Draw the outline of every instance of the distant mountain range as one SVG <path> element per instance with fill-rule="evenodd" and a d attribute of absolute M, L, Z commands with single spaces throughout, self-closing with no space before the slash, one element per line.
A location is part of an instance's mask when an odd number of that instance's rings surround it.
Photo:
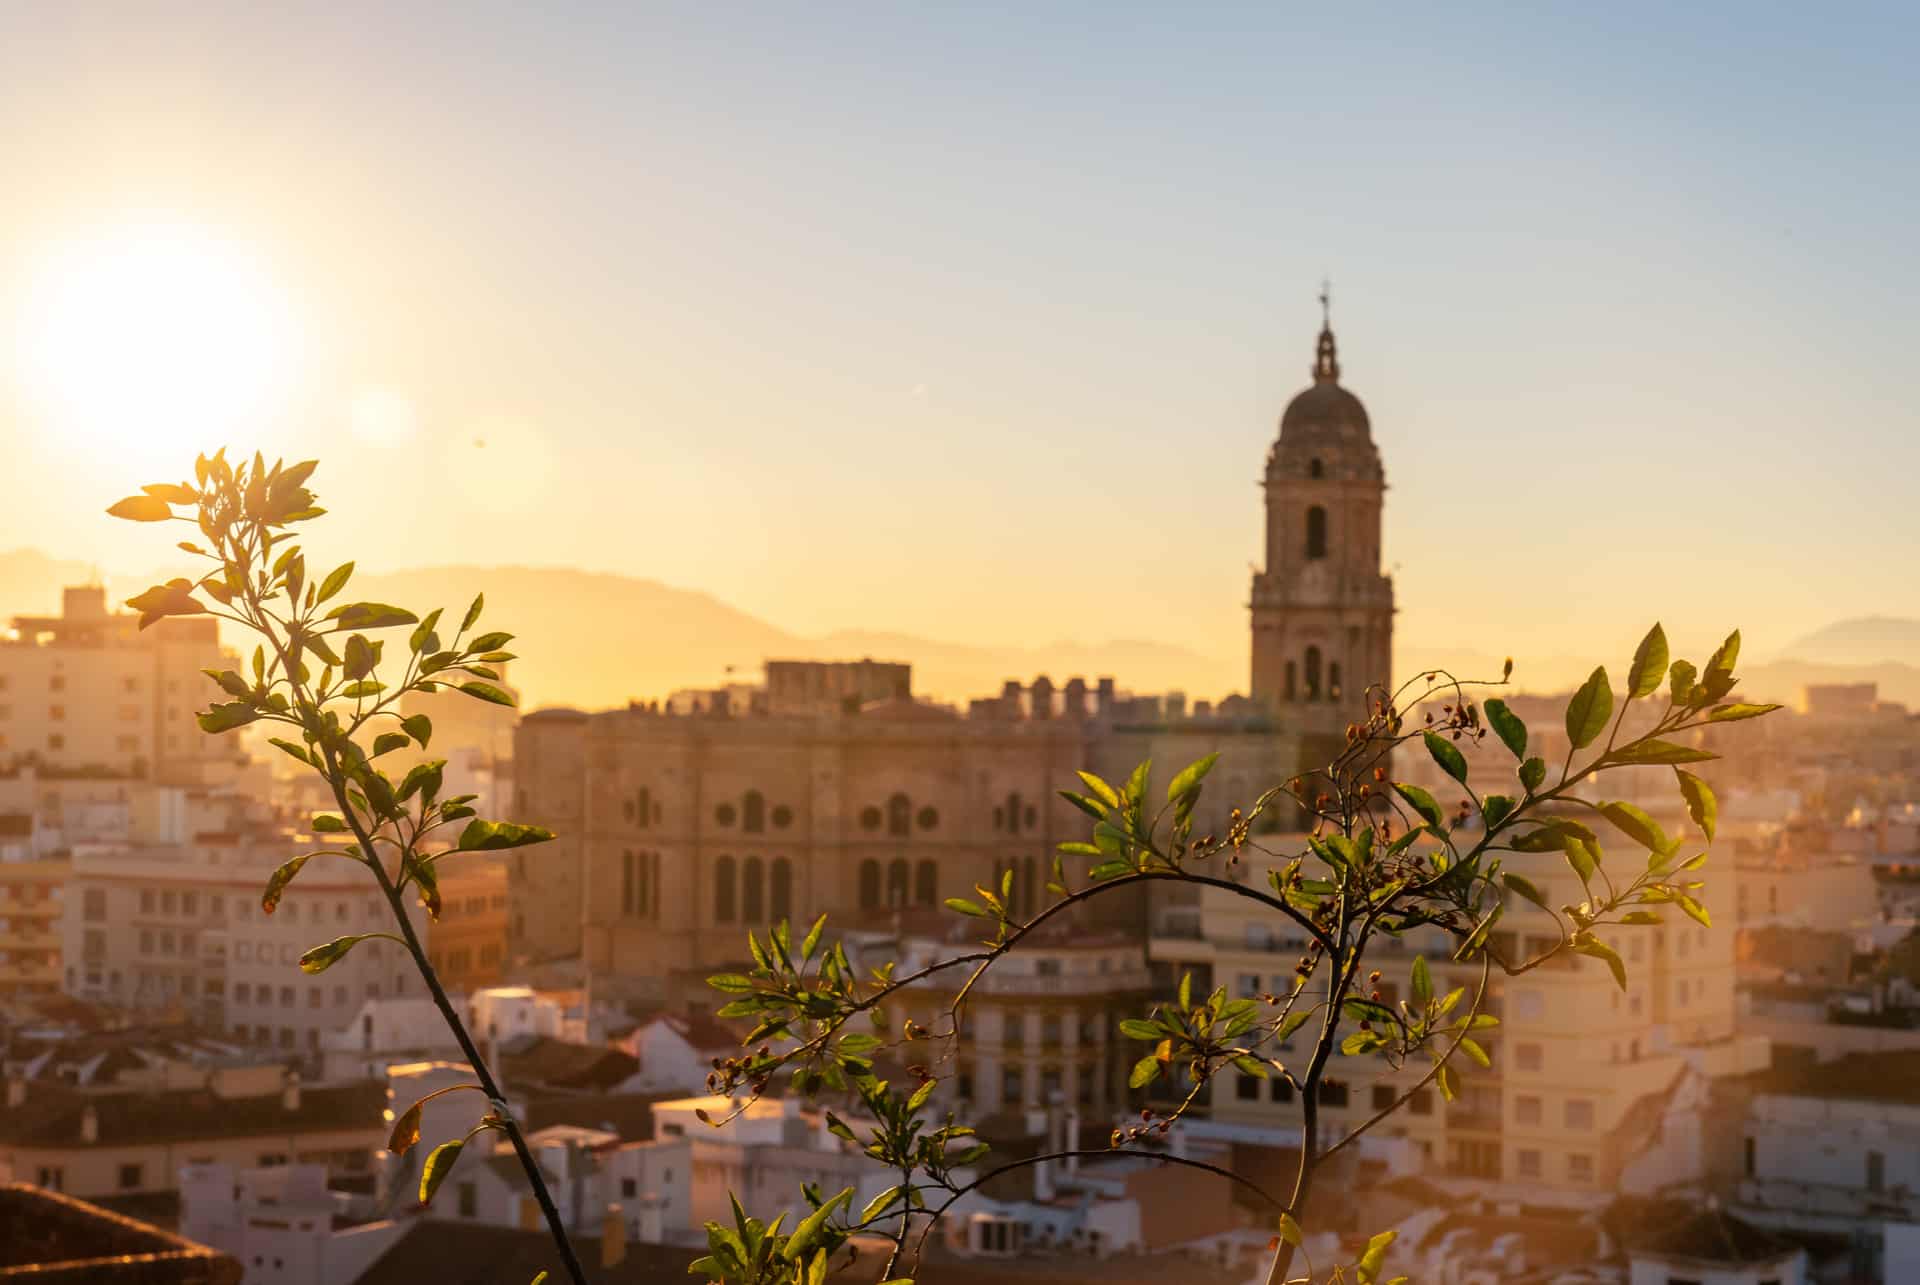
<path fill-rule="evenodd" d="M 846 630 L 815 637 L 796 634 L 729 606 L 710 595 L 639 578 L 560 568 L 447 566 L 355 576 L 357 596 L 417 607 L 444 605 L 455 611 L 484 588 L 488 625 L 517 633 L 515 649 L 528 658 L 512 666 L 528 707 L 559 704 L 598 708 L 664 696 L 677 688 L 754 680 L 764 659 L 886 659 L 912 662 L 917 691 L 951 701 L 992 693 L 1007 679 L 1115 676 L 1124 688 L 1144 693 L 1180 690 L 1206 700 L 1246 688 L 1245 658 L 1237 646 L 1230 655 L 1207 655 L 1183 646 L 1143 640 L 1062 641 L 1047 645 L 973 646 L 883 631 Z M 1806 683 L 1876 681 L 1884 698 L 1920 707 L 1920 620 L 1874 617 L 1835 622 L 1746 667 L 1745 688 L 1750 695 L 1791 702 Z M 0 617 L 58 612 L 61 587 L 91 580 L 94 568 L 29 550 L 0 553 Z M 1401 645 L 1397 660 L 1405 672 L 1446 662 L 1465 677 L 1497 677 L 1503 659 L 1458 649 Z M 1515 679 L 1526 690 L 1551 691 L 1568 687 L 1586 671 L 1571 658 L 1523 658 Z M 139 591 L 149 580 L 114 576 L 114 599 Z"/>

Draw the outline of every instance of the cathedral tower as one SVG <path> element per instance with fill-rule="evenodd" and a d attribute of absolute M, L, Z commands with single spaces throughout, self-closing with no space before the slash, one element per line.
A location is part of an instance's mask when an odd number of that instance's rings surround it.
<path fill-rule="evenodd" d="M 1267 459 L 1264 486 L 1267 519 L 1264 569 L 1254 574 L 1250 601 L 1252 632 L 1251 696 L 1286 725 L 1303 733 L 1336 736 L 1364 714 L 1367 688 L 1391 680 L 1392 580 L 1381 571 L 1381 526 L 1386 481 L 1363 403 L 1339 383 L 1340 369 L 1330 321 L 1324 317 L 1312 371 L 1313 384 L 1290 401 Z M 1323 315 L 1329 297 L 1322 291 Z"/>

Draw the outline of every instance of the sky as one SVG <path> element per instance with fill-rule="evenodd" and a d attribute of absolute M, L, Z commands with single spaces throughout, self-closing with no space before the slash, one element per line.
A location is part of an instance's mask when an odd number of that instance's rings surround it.
<path fill-rule="evenodd" d="M 1756 652 L 1842 616 L 1920 613 L 1920 587 L 1902 566 L 1920 534 L 1920 424 L 1910 386 L 1920 275 L 1914 10 L 1866 5 L 1233 6 L 1025 5 L 146 5 L 0 8 L 0 454 L 12 465 L 0 541 L 137 572 L 165 559 L 155 534 L 102 518 L 103 505 L 218 443 L 322 460 L 320 549 L 385 569 L 449 562 L 573 565 L 696 588 L 799 633 L 871 627 L 984 645 L 1130 637 L 1243 653 L 1247 578 L 1262 541 L 1258 477 L 1282 407 L 1307 382 L 1322 276 L 1331 278 L 1345 382 L 1367 402 L 1390 482 L 1383 556 L 1396 576 L 1401 646 L 1612 658 L 1656 617 L 1696 649 L 1738 623 Z"/>

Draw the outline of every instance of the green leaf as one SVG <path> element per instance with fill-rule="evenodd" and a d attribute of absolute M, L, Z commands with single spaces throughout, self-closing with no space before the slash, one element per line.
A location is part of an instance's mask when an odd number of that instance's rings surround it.
<path fill-rule="evenodd" d="M 1482 817 L 1485 828 L 1490 831 L 1497 827 L 1512 814 L 1516 806 L 1515 802 L 1511 797 L 1503 795 L 1489 795 L 1482 802 Z"/>
<path fill-rule="evenodd" d="M 1655 738 L 1649 738 L 1631 743 L 1613 752 L 1609 757 L 1611 762 L 1621 765 L 1674 765 L 1714 760 L 1720 756 L 1711 752 Z"/>
<path fill-rule="evenodd" d="M 1356 1264 L 1356 1271 L 1361 1285 L 1377 1285 L 1379 1274 L 1383 1265 L 1386 1252 L 1397 1237 L 1397 1231 L 1391 1230 L 1373 1236 Z"/>
<path fill-rule="evenodd" d="M 986 917 L 989 912 L 976 902 L 964 898 L 952 897 L 945 899 L 944 904 L 947 908 L 961 914 L 973 917 Z"/>
<path fill-rule="evenodd" d="M 1629 672 L 1627 698 L 1631 700 L 1651 695 L 1660 685 L 1668 667 L 1669 647 L 1662 626 L 1656 622 L 1637 649 Z"/>
<path fill-rule="evenodd" d="M 463 634 L 472 628 L 479 618 L 484 607 L 484 594 L 478 594 L 475 598 L 464 616 L 460 632 Z"/>
<path fill-rule="evenodd" d="M 1192 1009 L 1191 993 L 1192 985 L 1192 972 L 1184 972 L 1177 993 L 1178 1006 L 1183 1012 Z"/>
<path fill-rule="evenodd" d="M 421 1204 L 429 1204 L 434 1194 L 447 1177 L 465 1144 L 465 1139 L 456 1139 L 440 1144 L 430 1153 L 423 1167 L 420 1183 L 419 1195 Z"/>
<path fill-rule="evenodd" d="M 1502 742 L 1517 759 L 1524 759 L 1528 740 L 1528 733 L 1523 721 L 1511 711 L 1503 700 L 1493 698 L 1485 701 L 1482 707 L 1488 722 Z"/>
<path fill-rule="evenodd" d="M 1363 1056 L 1385 1046 L 1387 1041 L 1378 1033 L 1370 1030 L 1355 1030 L 1341 1041 L 1340 1050 L 1344 1056 Z"/>
<path fill-rule="evenodd" d="M 1600 804 L 1596 809 L 1619 830 L 1650 851 L 1668 852 L 1673 846 L 1658 823 L 1642 809 L 1624 800 Z"/>
<path fill-rule="evenodd" d="M 1690 818 L 1710 843 L 1714 839 L 1717 823 L 1717 799 L 1711 787 L 1702 779 L 1676 767 L 1675 772 Z"/>
<path fill-rule="evenodd" d="M 306 854 L 292 858 L 278 867 L 270 876 L 262 896 L 262 910 L 271 915 L 277 907 L 287 886 L 314 854 Z"/>
<path fill-rule="evenodd" d="M 739 973 L 725 973 L 707 977 L 707 984 L 712 988 L 726 993 L 739 994 L 753 993 L 757 988 L 752 978 Z"/>
<path fill-rule="evenodd" d="M 1440 806 L 1431 793 L 1419 786 L 1407 783 L 1395 782 L 1392 787 L 1426 823 L 1437 827 L 1443 824 L 1444 816 Z"/>
<path fill-rule="evenodd" d="M 1500 876 L 1506 888 L 1544 910 L 1550 908 L 1542 892 L 1530 881 L 1519 875 L 1509 872 L 1503 871 Z"/>
<path fill-rule="evenodd" d="M 236 701 L 215 705 L 197 716 L 197 723 L 203 732 L 214 734 L 230 731 L 258 720 L 262 715 L 248 702 Z"/>
<path fill-rule="evenodd" d="M 422 749 L 427 748 L 433 731 L 431 720 L 425 715 L 413 715 L 403 719 L 400 724 L 403 730 L 417 742 Z"/>
<path fill-rule="evenodd" d="M 1603 731 L 1612 712 L 1613 696 L 1605 668 L 1600 666 L 1594 670 L 1569 703 L 1565 717 L 1566 730 L 1573 749 L 1580 749 L 1590 745 Z"/>
<path fill-rule="evenodd" d="M 1095 798 L 1101 801 L 1110 809 L 1118 809 L 1121 805 L 1120 795 L 1111 785 L 1095 774 L 1085 771 L 1078 771 L 1077 774 Z"/>
<path fill-rule="evenodd" d="M 1708 721 L 1712 723 L 1739 721 L 1763 716 L 1782 708 L 1780 704 L 1764 703 L 1759 704 L 1735 703 L 1714 708 L 1708 715 Z"/>
<path fill-rule="evenodd" d="M 315 833 L 345 833 L 349 828 L 341 816 L 334 814 L 317 814 L 312 817 L 310 824 L 311 831 Z"/>
<path fill-rule="evenodd" d="M 396 1156 L 404 1156 L 420 1141 L 422 1114 L 425 1098 L 415 1102 L 398 1117 L 390 1134 L 388 1150 Z"/>
<path fill-rule="evenodd" d="M 324 603 L 341 591 L 353 573 L 355 564 L 349 561 L 336 568 L 326 576 L 319 587 L 316 597 L 316 604 Z"/>
<path fill-rule="evenodd" d="M 1129 1075 L 1129 1087 L 1136 1089 L 1144 1087 L 1158 1077 L 1161 1067 L 1156 1055 L 1150 1054 L 1136 1061 Z"/>
<path fill-rule="evenodd" d="M 859 1223 L 869 1222 L 881 1213 L 903 1194 L 903 1188 L 899 1184 L 879 1192 L 864 1208 L 858 1218 Z"/>
<path fill-rule="evenodd" d="M 1279 1219 L 1279 1237 L 1283 1242 L 1296 1248 L 1302 1247 L 1304 1240 L 1304 1234 L 1300 1225 L 1291 1214 L 1283 1211 Z"/>
<path fill-rule="evenodd" d="M 1424 956 L 1416 956 L 1411 969 L 1411 988 L 1414 1006 L 1419 1009 L 1425 1009 L 1432 996 L 1432 985 L 1429 967 Z"/>
<path fill-rule="evenodd" d="M 510 849 L 550 841 L 555 837 L 553 832 L 543 827 L 506 822 L 494 822 L 476 819 L 463 830 L 457 845 L 460 851 L 486 851 Z"/>
<path fill-rule="evenodd" d="M 397 750 L 405 748 L 412 743 L 411 738 L 403 732 L 389 732 L 380 734 L 375 739 L 372 754 L 375 757 Z"/>
<path fill-rule="evenodd" d="M 1460 751 L 1446 739 L 1433 732 L 1424 732 L 1424 742 L 1430 755 L 1446 773 L 1458 782 L 1465 783 L 1468 775 L 1467 763 Z"/>
<path fill-rule="evenodd" d="M 1368 999 L 1348 998 L 1342 1005 L 1343 1012 L 1351 1020 L 1378 1024 L 1391 1025 L 1395 1024 L 1395 1014 L 1383 1004 Z"/>
<path fill-rule="evenodd" d="M 318 766 L 310 756 L 304 747 L 281 738 L 269 737 L 267 742 L 280 749 L 290 756 L 310 766 Z"/>
<path fill-rule="evenodd" d="M 1167 802 L 1172 803 L 1199 786 L 1201 782 L 1217 763 L 1219 756 L 1218 751 L 1207 755 L 1191 764 L 1176 775 L 1170 783 L 1167 792 Z"/>
<path fill-rule="evenodd" d="M 1614 950 L 1587 934 L 1583 934 L 1575 939 L 1573 949 L 1580 954 L 1600 959 L 1606 962 L 1617 984 L 1623 991 L 1627 989 L 1627 976 L 1624 963 Z"/>
<path fill-rule="evenodd" d="M 401 801 L 409 800 L 417 791 L 426 803 L 431 804 L 438 794 L 442 785 L 445 760 L 433 760 L 417 764 L 411 768 L 396 791 L 396 800 Z"/>
<path fill-rule="evenodd" d="M 1064 799 L 1097 822 L 1105 821 L 1107 810 L 1094 800 L 1071 791 L 1061 790 L 1056 792 Z"/>
<path fill-rule="evenodd" d="M 515 698 L 503 689 L 491 683 L 479 681 L 469 681 L 459 685 L 458 690 L 474 698 L 499 705 L 513 707 L 516 703 Z"/>
<path fill-rule="evenodd" d="M 129 496 L 117 502 L 106 510 L 109 515 L 126 520 L 142 522 L 168 521 L 172 516 L 170 505 L 163 499 L 151 495 Z"/>
<path fill-rule="evenodd" d="M 1119 1027 L 1120 1033 L 1130 1039 L 1153 1042 L 1163 1038 L 1166 1033 L 1165 1029 L 1158 1023 L 1143 1019 L 1130 1018 L 1121 1020 Z"/>
<path fill-rule="evenodd" d="M 328 618 L 336 621 L 340 629 L 349 631 L 386 628 L 418 623 L 418 617 L 412 612 L 388 604 L 361 602 L 338 607 L 328 613 Z"/>
<path fill-rule="evenodd" d="M 1738 659 L 1741 643 L 1740 632 L 1736 629 L 1727 638 L 1708 660 L 1703 677 L 1703 682 L 1713 679 L 1717 675 L 1731 677 Z"/>
<path fill-rule="evenodd" d="M 1711 927 L 1711 919 L 1706 907 L 1691 896 L 1685 893 L 1678 893 L 1677 898 L 1678 903 L 1686 914 L 1704 927 Z"/>
<path fill-rule="evenodd" d="M 1519 778 L 1524 788 L 1530 793 L 1537 791 L 1544 780 L 1546 772 L 1545 761 L 1537 756 L 1523 761 L 1518 773 Z"/>
<path fill-rule="evenodd" d="M 844 1203 L 850 1203 L 856 1189 L 849 1187 L 828 1200 L 802 1220 L 788 1240 L 783 1250 L 783 1256 L 789 1261 L 799 1261 L 813 1246 L 824 1230 L 831 1215 Z"/>
<path fill-rule="evenodd" d="M 1486 1052 L 1477 1042 L 1470 1038 L 1462 1037 L 1459 1042 L 1459 1049 L 1483 1069 L 1491 1069 L 1491 1061 L 1489 1056 Z"/>
<path fill-rule="evenodd" d="M 1688 706 L 1693 696 L 1697 671 L 1691 663 L 1684 660 L 1675 660 L 1670 667 L 1670 697 L 1675 706 Z"/>
<path fill-rule="evenodd" d="M 1577 837 L 1567 836 L 1563 849 L 1569 865 L 1580 879 L 1584 887 L 1589 883 L 1599 864 L 1598 850 Z"/>
<path fill-rule="evenodd" d="M 310 975 L 324 972 L 343 957 L 357 944 L 372 934 L 359 934 L 339 937 L 310 949 L 300 957 L 298 963 L 301 970 Z"/>

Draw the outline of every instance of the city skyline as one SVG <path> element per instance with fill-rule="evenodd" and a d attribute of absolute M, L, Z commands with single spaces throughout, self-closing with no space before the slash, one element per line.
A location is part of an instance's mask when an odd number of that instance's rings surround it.
<path fill-rule="evenodd" d="M 230 444 L 322 458 L 342 525 L 382 536 L 368 567 L 507 560 L 617 572 L 702 591 L 801 634 L 870 627 L 975 644 L 1136 637 L 1215 651 L 1244 628 L 1245 572 L 1260 544 L 1250 498 L 1278 412 L 1307 379 L 1319 281 L 1330 274 L 1347 382 L 1370 407 L 1395 490 L 1384 540 L 1407 641 L 1548 656 L 1617 648 L 1623 597 L 1690 638 L 1737 618 L 1757 654 L 1832 618 L 1920 612 L 1910 590 L 1885 588 L 1874 555 L 1920 531 L 1898 496 L 1912 448 L 1898 394 L 1901 218 L 1915 183 L 1896 157 L 1914 112 L 1897 90 L 1900 17 L 1857 14 L 1847 40 L 1802 43 L 1807 14 L 1672 15 L 1649 42 L 1644 12 L 1372 26 L 1239 15 L 1193 29 L 1130 12 L 1097 26 L 1029 15 L 993 24 L 872 12 L 850 35 L 767 14 L 759 42 L 727 40 L 709 17 L 580 9 L 558 24 L 492 11 L 457 31 L 413 13 L 366 24 L 295 10 L 177 26 L 129 11 L 7 17 L 0 158 L 33 182 L 0 219 L 1 439 L 26 475 L 89 478 L 15 496 L 0 541 L 142 572 L 127 533 L 102 530 L 94 500 L 191 460 L 200 421 L 94 394 L 99 369 L 204 408 Z M 253 358 L 245 379 L 208 391 L 83 348 L 60 379 L 25 351 L 37 321 L 112 309 L 128 279 L 157 290 L 113 340 L 124 358 L 165 329 L 181 263 L 207 265 L 193 317 Z M 1676 442 L 1696 485 L 1669 523 L 1647 523 L 1635 487 L 1663 493 Z M 124 253 L 128 272 L 76 291 L 60 264 Z M 219 376 L 190 329 L 168 341 Z M 1541 613 L 1527 583 L 1550 585 L 1560 601 Z"/>

